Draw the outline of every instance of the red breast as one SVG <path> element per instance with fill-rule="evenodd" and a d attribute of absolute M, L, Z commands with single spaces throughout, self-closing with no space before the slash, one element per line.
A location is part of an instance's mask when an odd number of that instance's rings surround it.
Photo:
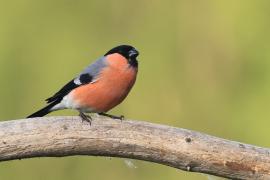
<path fill-rule="evenodd" d="M 90 83 L 86 85 L 81 86 L 75 89 L 71 92 L 74 100 L 78 104 L 80 108 L 87 109 L 92 112 L 106 112 L 114 107 L 123 101 L 136 81 L 137 68 L 135 68 L 129 65 L 127 59 L 118 53 L 114 53 L 106 56 L 107 66 L 101 71 L 99 76 L 96 82 Z"/>

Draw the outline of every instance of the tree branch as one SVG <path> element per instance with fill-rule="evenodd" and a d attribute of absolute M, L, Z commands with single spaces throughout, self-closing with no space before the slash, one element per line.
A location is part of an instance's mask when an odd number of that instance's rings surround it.
<path fill-rule="evenodd" d="M 118 120 L 114 120 L 100 116 L 94 118 L 91 126 L 86 122 L 82 122 L 79 117 L 50 117 L 30 119 L 26 119 L 0 122 L 0 161 L 4 161 L 35 157 L 57 157 L 77 155 L 111 156 L 138 159 L 166 165 L 187 171 L 200 172 L 233 179 L 270 179 L 270 149 L 263 148 L 223 139 L 196 132 L 189 130 L 144 122 L 126 120 L 122 121 Z"/>

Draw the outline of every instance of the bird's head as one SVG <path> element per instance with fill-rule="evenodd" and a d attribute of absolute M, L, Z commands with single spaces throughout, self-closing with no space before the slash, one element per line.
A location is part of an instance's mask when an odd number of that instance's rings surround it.
<path fill-rule="evenodd" d="M 138 66 L 138 63 L 136 58 L 139 54 L 139 52 L 133 47 L 129 45 L 122 45 L 115 47 L 107 52 L 104 56 L 112 54 L 117 53 L 121 55 L 126 58 L 128 62 L 131 66 L 136 67 Z"/>

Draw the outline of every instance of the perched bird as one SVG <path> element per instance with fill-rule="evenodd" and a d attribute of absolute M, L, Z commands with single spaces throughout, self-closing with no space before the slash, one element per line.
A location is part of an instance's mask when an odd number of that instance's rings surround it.
<path fill-rule="evenodd" d="M 119 117 L 107 114 L 105 113 L 122 102 L 128 94 L 135 82 L 138 69 L 138 62 L 136 58 L 140 53 L 133 47 L 129 45 L 120 45 L 110 50 L 103 56 L 87 67 L 76 77 L 69 82 L 50 98 L 46 99 L 48 105 L 40 110 L 27 117 L 28 118 L 37 117 L 41 117 L 53 111 L 65 109 L 74 109 L 79 111 L 79 114 L 82 119 L 91 123 L 91 117 L 85 113 L 97 113 L 101 115 L 122 119 L 123 115 Z"/>

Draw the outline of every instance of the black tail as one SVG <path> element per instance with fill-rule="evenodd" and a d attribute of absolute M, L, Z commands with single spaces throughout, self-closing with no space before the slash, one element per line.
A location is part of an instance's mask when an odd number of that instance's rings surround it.
<path fill-rule="evenodd" d="M 42 117 L 51 112 L 52 112 L 51 109 L 53 107 L 60 102 L 56 101 L 54 102 L 53 102 L 47 106 L 36 112 L 28 116 L 27 118 L 40 117 Z"/>

